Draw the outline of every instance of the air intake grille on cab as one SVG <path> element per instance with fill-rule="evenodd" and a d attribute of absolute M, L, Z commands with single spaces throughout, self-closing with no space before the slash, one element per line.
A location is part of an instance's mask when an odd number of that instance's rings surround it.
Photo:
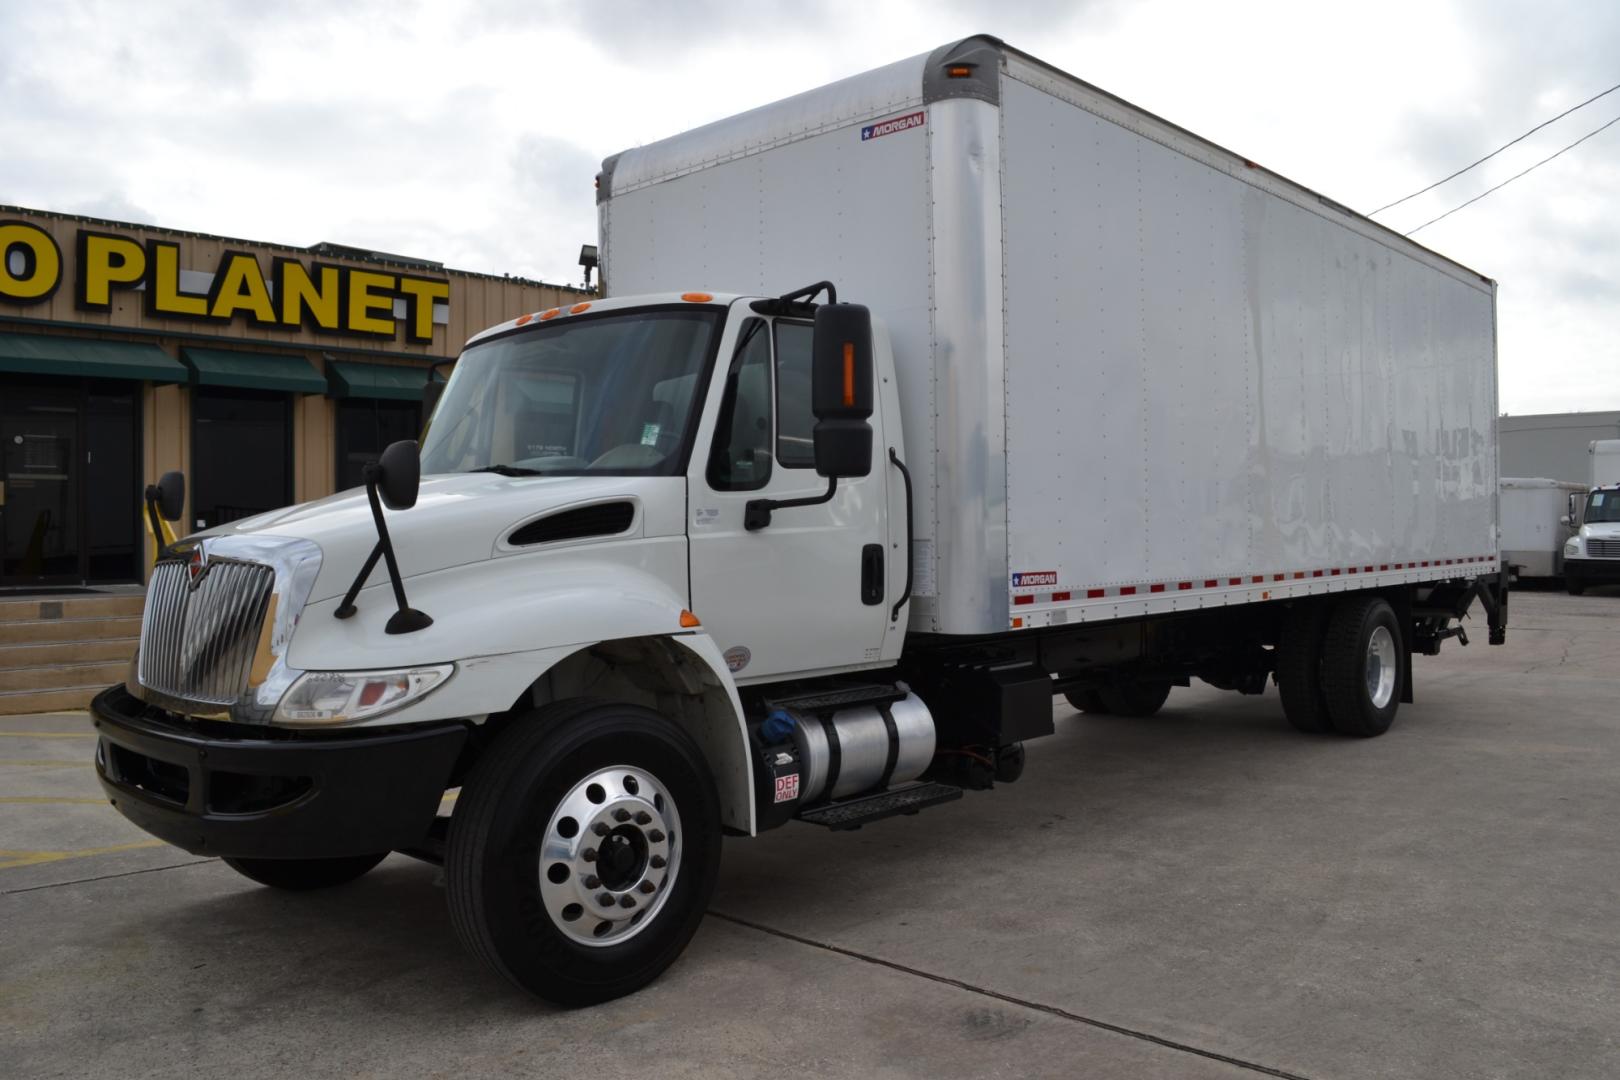
<path fill-rule="evenodd" d="M 514 531 L 508 539 L 511 544 L 520 546 L 619 534 L 628 530 L 634 518 L 634 506 L 631 502 L 617 501 L 562 511 L 527 524 Z"/>

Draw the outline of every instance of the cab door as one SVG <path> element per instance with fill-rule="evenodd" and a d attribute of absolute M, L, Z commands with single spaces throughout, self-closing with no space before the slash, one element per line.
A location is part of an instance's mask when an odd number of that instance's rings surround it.
<path fill-rule="evenodd" d="M 811 400 L 811 322 L 750 316 L 734 323 L 736 330 L 721 347 L 717 387 L 694 451 L 689 477 L 692 608 L 725 655 L 736 679 L 741 683 L 871 664 L 878 661 L 898 584 L 886 580 L 888 472 L 876 451 L 868 476 L 840 480 L 832 499 L 817 504 L 776 509 L 769 525 L 751 531 L 744 526 L 749 501 L 813 498 L 826 493 L 829 482 L 814 471 Z M 873 414 L 874 447 L 884 446 L 880 414 Z"/>

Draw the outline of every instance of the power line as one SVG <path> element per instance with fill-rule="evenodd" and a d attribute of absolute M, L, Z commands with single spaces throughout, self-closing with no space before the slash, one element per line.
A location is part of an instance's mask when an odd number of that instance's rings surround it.
<path fill-rule="evenodd" d="M 1373 216 L 1426 193 L 1473 169 L 1538 131 L 1620 88 L 1620 83 L 1596 95 L 1535 126 L 1519 136 L 1474 162 L 1416 192 L 1369 212 L 1367 216 Z"/>
<path fill-rule="evenodd" d="M 1544 159 L 1461 204 L 1403 234 L 1408 237 L 1423 229 L 1480 200 L 1556 158 L 1610 127 L 1620 122 L 1620 115 L 1616 117 Z"/>

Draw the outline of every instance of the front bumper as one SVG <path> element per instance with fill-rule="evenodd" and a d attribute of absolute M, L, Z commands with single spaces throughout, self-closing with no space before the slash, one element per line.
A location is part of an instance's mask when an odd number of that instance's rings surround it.
<path fill-rule="evenodd" d="M 1620 582 L 1620 559 L 1565 558 L 1564 563 L 1564 572 L 1566 576 L 1589 582 Z"/>
<path fill-rule="evenodd" d="M 95 768 L 107 796 L 126 818 L 155 836 L 194 854 L 251 858 L 319 858 L 383 852 L 416 845 L 426 836 L 468 735 L 460 722 L 341 732 L 299 732 L 192 721 L 147 705 L 116 685 L 97 696 L 90 709 L 99 736 Z"/>

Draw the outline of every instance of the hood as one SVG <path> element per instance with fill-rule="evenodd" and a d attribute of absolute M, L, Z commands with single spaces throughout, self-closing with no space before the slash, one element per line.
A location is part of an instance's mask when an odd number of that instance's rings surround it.
<path fill-rule="evenodd" d="M 423 477 L 415 506 L 408 511 L 383 510 L 402 576 L 406 578 L 511 553 L 497 549 L 500 541 L 517 526 L 568 506 L 623 498 L 638 508 L 628 537 L 677 535 L 684 531 L 685 477 L 505 477 L 492 473 L 457 473 Z M 322 548 L 322 565 L 309 599 L 310 603 L 343 594 L 378 540 L 365 489 L 357 488 L 322 499 L 247 518 L 196 534 L 204 537 L 259 535 L 307 539 Z M 386 569 L 379 564 L 369 579 L 372 584 L 386 580 Z"/>
<path fill-rule="evenodd" d="M 1597 522 L 1583 525 L 1580 530 L 1580 536 L 1584 539 L 1620 539 L 1620 522 Z"/>

